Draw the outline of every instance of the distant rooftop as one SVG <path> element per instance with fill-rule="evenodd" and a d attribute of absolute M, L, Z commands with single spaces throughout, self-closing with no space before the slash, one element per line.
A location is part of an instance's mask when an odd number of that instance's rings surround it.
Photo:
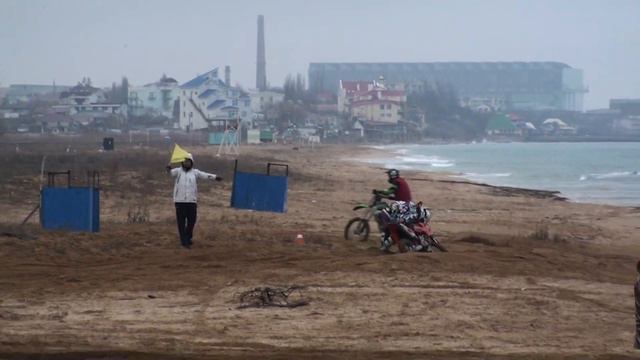
<path fill-rule="evenodd" d="M 226 100 L 220 99 L 214 101 L 206 107 L 208 108 L 206 109 L 214 109 L 219 107 L 225 104 L 226 104 Z"/>
<path fill-rule="evenodd" d="M 194 88 L 198 87 L 203 84 L 209 80 L 213 80 L 217 82 L 220 86 L 226 86 L 223 81 L 218 78 L 218 69 L 217 67 L 212 70 L 196 77 L 182 85 L 181 88 Z"/>
<path fill-rule="evenodd" d="M 211 95 L 216 93 L 218 91 L 215 89 L 207 89 L 198 96 L 200 98 L 205 98 L 210 96 Z"/>
<path fill-rule="evenodd" d="M 429 69 L 440 70 L 462 70 L 466 69 L 471 70 L 483 69 L 490 70 L 527 69 L 556 69 L 571 68 L 567 64 L 559 62 L 521 62 L 516 61 L 512 62 L 328 62 L 310 63 L 310 68 L 344 69 L 361 67 L 366 69 L 377 68 L 381 71 L 387 69 L 394 68 L 392 69 L 406 68 L 406 70 L 425 70 Z"/>
<path fill-rule="evenodd" d="M 92 94 L 98 91 L 100 91 L 100 89 L 87 84 L 81 84 L 81 83 L 67 90 L 62 92 L 60 96 L 62 98 L 66 98 L 70 96 L 87 96 Z"/>
<path fill-rule="evenodd" d="M 610 99 L 610 104 L 640 104 L 640 98 L 636 98 L 638 99 Z"/>

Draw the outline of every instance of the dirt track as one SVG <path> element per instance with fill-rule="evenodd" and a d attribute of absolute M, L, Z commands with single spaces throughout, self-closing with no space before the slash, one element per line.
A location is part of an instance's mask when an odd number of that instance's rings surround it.
<path fill-rule="evenodd" d="M 189 251 L 178 247 L 170 199 L 171 180 L 158 175 L 148 181 L 154 188 L 143 197 L 151 204 L 151 223 L 127 226 L 125 198 L 133 186 L 120 179 L 117 186 L 105 183 L 102 231 L 97 234 L 74 234 L 39 231 L 34 223 L 28 226 L 37 241 L 0 236 L 0 358 L 23 358 L 45 353 L 67 359 L 106 358 L 283 358 L 359 358 L 363 359 L 414 358 L 473 359 L 488 358 L 623 358 L 632 357 L 634 269 L 638 247 L 633 237 L 639 225 L 639 210 L 571 203 L 468 184 L 451 183 L 423 174 L 409 174 L 416 198 L 425 200 L 434 210 L 434 225 L 450 253 L 380 255 L 373 243 L 349 243 L 342 239 L 342 227 L 351 216 L 350 207 L 358 201 L 366 201 L 372 188 L 385 186 L 381 171 L 341 160 L 353 154 L 362 155 L 363 149 L 330 147 L 317 150 L 278 148 L 248 150 L 245 160 L 273 158 L 293 165 L 287 215 L 240 211 L 227 208 L 230 185 L 202 185 L 195 247 Z M 294 309 L 237 309 L 239 292 L 262 285 L 282 286 L 303 284 L 310 305 Z M 5 227 L 18 223 L 31 206 L 4 197 Z M 218 165 L 202 147 L 195 152 L 202 164 Z M 22 175 L 2 180 L 6 189 L 17 190 Z M 305 234 L 306 246 L 294 246 L 291 241 L 300 230 Z M 34 188 L 33 179 L 24 181 L 26 190 Z"/>

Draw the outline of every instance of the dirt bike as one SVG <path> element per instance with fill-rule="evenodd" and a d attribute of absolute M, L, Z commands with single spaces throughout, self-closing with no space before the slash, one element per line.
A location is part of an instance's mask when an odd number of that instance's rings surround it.
<path fill-rule="evenodd" d="M 373 219 L 378 225 L 380 231 L 381 227 L 377 220 L 376 214 L 380 211 L 388 207 L 388 203 L 382 200 L 384 198 L 379 194 L 375 193 L 368 204 L 363 203 L 359 204 L 352 209 L 355 211 L 365 210 L 360 216 L 350 219 L 347 224 L 344 231 L 344 236 L 346 240 L 352 240 L 367 241 L 370 233 L 370 226 L 369 222 Z"/>
<path fill-rule="evenodd" d="M 429 251 L 432 247 L 442 252 L 447 252 L 447 250 L 434 235 L 430 225 L 430 215 L 425 222 L 418 222 L 410 226 L 402 224 L 399 225 L 400 240 L 404 242 L 406 248 L 410 251 L 421 251 L 419 252 Z"/>

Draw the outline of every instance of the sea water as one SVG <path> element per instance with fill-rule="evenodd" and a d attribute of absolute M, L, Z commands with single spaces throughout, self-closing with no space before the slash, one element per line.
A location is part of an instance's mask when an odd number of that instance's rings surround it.
<path fill-rule="evenodd" d="M 459 177 L 487 184 L 519 187 L 533 189 L 556 190 L 573 201 L 633 206 L 640 206 L 640 142 L 582 143 L 499 143 L 483 142 L 481 143 L 437 145 L 398 145 L 378 147 L 390 151 L 390 156 L 369 160 L 372 162 L 390 168 L 447 172 Z"/>

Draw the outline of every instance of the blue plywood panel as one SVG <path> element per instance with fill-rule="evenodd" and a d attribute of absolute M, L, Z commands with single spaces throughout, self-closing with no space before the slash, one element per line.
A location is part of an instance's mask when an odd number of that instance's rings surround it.
<path fill-rule="evenodd" d="M 47 187 L 42 190 L 41 221 L 42 227 L 46 229 L 57 229 L 83 231 L 94 232 L 98 232 L 100 220 L 99 193 L 99 189 L 92 187 L 75 187 L 63 188 Z"/>
<path fill-rule="evenodd" d="M 279 212 L 283 213 L 287 211 L 287 200 L 288 176 L 272 176 L 252 173 L 236 172 L 234 178 L 234 182 L 231 202 L 231 206 L 235 208 L 250 209 L 261 211 Z"/>
<path fill-rule="evenodd" d="M 209 139 L 208 143 L 211 145 L 220 145 L 223 141 L 225 134 L 224 132 L 211 132 L 213 133 L 209 133 Z M 228 139 L 227 143 L 231 144 L 235 144 L 237 138 L 235 133 L 229 133 L 226 135 Z"/>

